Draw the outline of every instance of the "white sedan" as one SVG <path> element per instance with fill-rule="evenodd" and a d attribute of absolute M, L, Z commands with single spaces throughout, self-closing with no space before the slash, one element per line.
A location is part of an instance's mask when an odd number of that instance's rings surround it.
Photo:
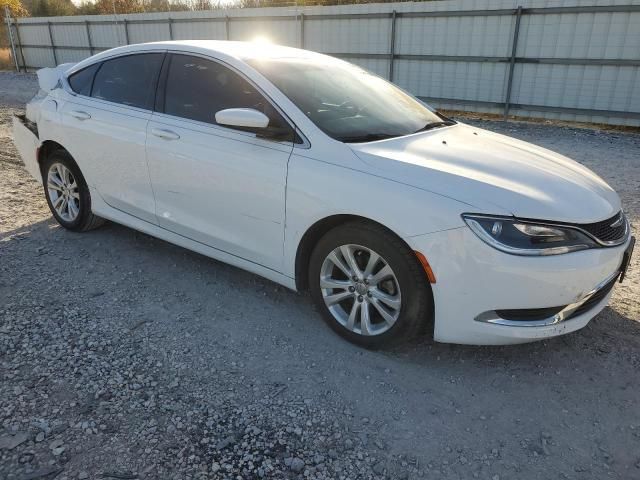
<path fill-rule="evenodd" d="M 606 306 L 614 283 L 623 277 L 634 242 L 617 194 L 592 171 L 554 152 L 448 119 L 385 80 L 344 61 L 303 50 L 241 42 L 185 41 L 141 44 L 111 49 L 80 62 L 38 71 L 41 91 L 27 106 L 26 118 L 14 118 L 14 139 L 28 171 L 41 182 L 53 216 L 66 229 L 86 232 L 108 219 L 266 277 L 289 288 L 309 291 L 329 325 L 344 338 L 366 347 L 381 347 L 431 329 L 436 341 L 472 344 L 506 344 L 537 340 L 578 330 Z"/>

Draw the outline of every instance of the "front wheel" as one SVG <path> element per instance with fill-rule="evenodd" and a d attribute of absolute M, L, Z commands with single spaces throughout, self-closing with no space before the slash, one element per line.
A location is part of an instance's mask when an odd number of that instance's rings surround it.
<path fill-rule="evenodd" d="M 422 327 L 430 323 L 433 316 L 433 300 L 428 280 L 414 253 L 399 238 L 380 226 L 364 222 L 354 222 L 337 227 L 323 236 L 312 252 L 309 269 L 309 284 L 312 296 L 330 327 L 351 342 L 369 348 L 388 346 L 414 337 Z"/>

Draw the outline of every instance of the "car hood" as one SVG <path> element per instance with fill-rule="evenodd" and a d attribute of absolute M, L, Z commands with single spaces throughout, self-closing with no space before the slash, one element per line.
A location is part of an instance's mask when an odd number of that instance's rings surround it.
<path fill-rule="evenodd" d="M 469 205 L 469 211 L 498 214 L 510 214 L 521 218 L 540 219 L 564 222 L 589 223 L 610 218 L 621 209 L 620 198 L 609 185 L 587 168 L 568 158 L 540 147 L 499 134 L 462 124 L 452 126 L 403 137 L 350 146 L 357 156 L 367 164 L 371 173 L 452 198 Z"/>

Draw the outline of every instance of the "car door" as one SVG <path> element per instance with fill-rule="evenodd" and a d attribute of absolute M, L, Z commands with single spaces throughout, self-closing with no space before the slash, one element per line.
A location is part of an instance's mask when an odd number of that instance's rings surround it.
<path fill-rule="evenodd" d="M 156 223 L 155 204 L 145 157 L 146 130 L 155 97 L 155 88 L 165 52 L 131 54 L 106 60 L 69 76 L 69 85 L 74 92 L 62 108 L 62 120 L 70 151 L 77 160 L 90 186 L 96 189 L 110 206 L 149 222 Z"/>
<path fill-rule="evenodd" d="M 293 148 L 293 129 L 273 106 L 248 80 L 227 66 L 211 59 L 185 54 L 169 53 L 163 68 L 156 107 L 148 126 L 147 145 L 147 160 L 156 201 L 156 210 L 159 225 L 178 234 L 277 271 L 282 269 L 287 164 Z M 265 138 L 251 130 L 223 126 L 216 123 L 215 113 L 226 108 L 256 108 L 270 117 L 269 131 L 290 131 L 288 138 Z"/>

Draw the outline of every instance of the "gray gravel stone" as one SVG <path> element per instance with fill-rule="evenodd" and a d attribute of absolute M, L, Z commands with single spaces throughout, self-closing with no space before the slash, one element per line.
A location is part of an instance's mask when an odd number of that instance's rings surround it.
<path fill-rule="evenodd" d="M 3 449 L 12 450 L 28 440 L 29 436 L 28 432 L 16 432 L 14 433 L 5 435 L 0 437 L 0 450 Z"/>
<path fill-rule="evenodd" d="M 305 466 L 305 462 L 301 459 L 296 457 L 292 459 L 289 466 L 291 470 L 297 473 L 301 472 L 304 468 Z"/>

